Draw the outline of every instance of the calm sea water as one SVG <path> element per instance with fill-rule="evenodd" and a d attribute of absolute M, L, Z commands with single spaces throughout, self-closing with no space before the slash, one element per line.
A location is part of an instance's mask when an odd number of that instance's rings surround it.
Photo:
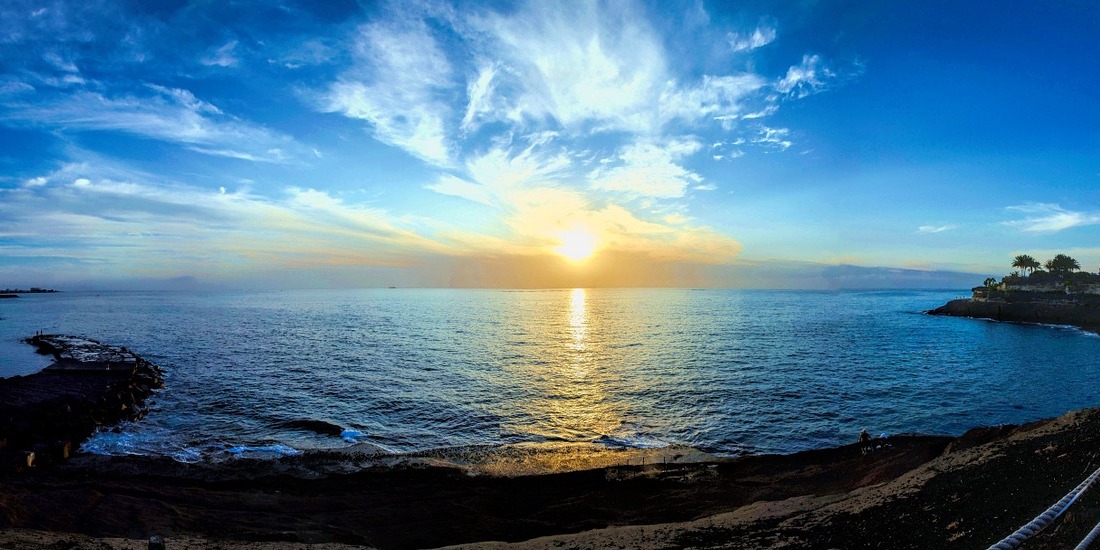
<path fill-rule="evenodd" d="M 165 368 L 167 385 L 144 420 L 96 436 L 85 447 L 93 452 L 163 454 L 187 461 L 262 448 L 279 452 L 369 442 L 395 452 L 523 442 L 594 442 L 613 447 L 682 444 L 721 454 L 788 452 L 852 442 L 864 426 L 873 432 L 958 434 L 974 426 L 1029 421 L 1100 403 L 1100 338 L 1070 328 L 1027 326 L 922 315 L 962 291 L 819 292 L 710 290 L 554 290 L 538 291 L 381 289 L 253 293 L 60 293 L 0 301 L 0 375 L 26 374 L 44 366 L 44 360 L 19 340 L 39 330 L 82 335 L 130 348 Z M 340 427 L 340 435 L 315 433 L 292 423 L 317 419 Z"/>

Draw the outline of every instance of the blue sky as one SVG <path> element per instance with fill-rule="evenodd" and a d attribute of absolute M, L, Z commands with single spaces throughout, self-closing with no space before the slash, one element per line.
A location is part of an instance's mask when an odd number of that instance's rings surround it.
<path fill-rule="evenodd" d="M 345 3 L 12 2 L 0 7 L 0 284 L 103 288 L 199 286 L 255 287 L 346 286 L 718 286 L 831 288 L 849 286 L 966 286 L 1005 272 L 1016 253 L 1045 258 L 1064 251 L 1095 272 L 1100 256 L 1100 10 L 1091 3 L 887 2 L 415 2 Z M 582 260 L 563 253 L 578 234 L 588 248 Z"/>

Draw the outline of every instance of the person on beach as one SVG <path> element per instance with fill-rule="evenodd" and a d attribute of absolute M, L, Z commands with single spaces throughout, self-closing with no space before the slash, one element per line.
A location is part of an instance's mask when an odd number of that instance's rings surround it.
<path fill-rule="evenodd" d="M 861 432 L 859 436 L 858 441 L 860 445 L 861 453 L 864 454 L 873 453 L 874 449 L 871 441 L 871 437 L 867 429 L 865 427 Z"/>

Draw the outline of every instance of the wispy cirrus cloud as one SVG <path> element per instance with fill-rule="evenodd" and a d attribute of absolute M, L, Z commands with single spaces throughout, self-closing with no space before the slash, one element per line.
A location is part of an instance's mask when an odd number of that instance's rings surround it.
<path fill-rule="evenodd" d="M 272 196 L 255 195 L 246 188 L 234 190 L 202 188 L 164 180 L 156 176 L 96 163 L 69 163 L 50 173 L 33 179 L 33 185 L 0 191 L 0 235 L 9 243 L 5 256 L 55 256 L 91 266 L 102 265 L 147 273 L 197 270 L 225 276 L 241 268 L 322 265 L 403 265 L 424 254 L 445 252 L 446 247 L 416 232 L 417 220 L 394 215 L 382 209 L 354 204 L 321 189 L 289 187 Z M 50 226 L 49 238 L 41 237 L 40 227 Z M 33 246 L 22 246 L 23 239 L 34 238 Z"/>
<path fill-rule="evenodd" d="M 759 26 L 750 33 L 745 34 L 734 32 L 729 33 L 727 37 L 730 47 L 734 52 L 741 52 L 748 51 L 765 46 L 773 42 L 777 36 L 777 32 L 775 28 L 770 26 Z"/>
<path fill-rule="evenodd" d="M 502 98 L 496 95 L 494 81 L 499 73 L 501 67 L 492 63 L 479 66 L 476 78 L 470 80 L 467 85 L 467 104 L 461 125 L 464 132 L 475 130 L 479 127 L 480 121 L 497 116 L 502 106 Z"/>
<path fill-rule="evenodd" d="M 573 166 L 572 161 L 563 151 L 536 148 L 544 142 L 536 138 L 534 142 L 514 153 L 509 144 L 501 144 L 480 155 L 474 155 L 467 159 L 465 167 L 469 180 L 450 174 L 443 174 L 436 183 L 430 184 L 426 187 L 436 192 L 459 197 L 488 205 L 509 208 L 516 192 L 526 188 L 555 186 L 557 177 L 566 175 Z"/>
<path fill-rule="evenodd" d="M 702 144 L 693 139 L 679 139 L 661 143 L 646 141 L 640 141 L 623 148 L 618 156 L 619 164 L 615 166 L 597 168 L 589 176 L 593 188 L 606 191 L 614 191 L 647 197 L 662 198 L 675 198 L 683 196 L 689 186 L 698 185 L 703 181 L 702 176 L 681 166 L 678 161 L 697 152 L 702 148 Z"/>
<path fill-rule="evenodd" d="M 739 141 L 780 152 L 792 146 L 789 130 L 742 122 L 763 119 L 776 113 L 782 100 L 802 97 L 823 89 L 835 75 L 817 55 L 808 55 L 776 80 L 750 71 L 688 73 L 671 58 L 665 40 L 639 10 L 628 5 L 578 1 L 564 5 L 522 1 L 512 9 L 447 10 L 437 6 L 402 7 L 391 4 L 376 20 L 359 28 L 351 44 L 356 61 L 321 93 L 321 109 L 366 121 L 375 138 L 447 171 L 424 187 L 434 191 L 491 205 L 495 198 L 468 170 L 485 158 L 484 140 L 511 142 L 513 136 L 548 130 L 560 132 L 562 155 L 579 157 L 583 150 L 601 165 L 581 170 L 579 166 L 558 183 L 601 193 L 623 193 L 659 200 L 677 200 L 690 189 L 709 189 L 699 172 L 688 167 L 701 147 L 677 148 L 678 144 L 695 143 L 695 131 L 737 132 Z M 770 44 L 778 36 L 774 26 L 761 24 L 747 31 L 729 31 L 723 36 L 732 50 L 748 51 Z M 745 151 L 737 149 L 707 155 L 707 160 L 735 159 Z M 577 142 L 595 139 L 603 143 L 594 148 Z"/>
<path fill-rule="evenodd" d="M 508 99 L 498 101 L 499 109 L 482 112 L 487 121 L 496 120 L 553 122 L 570 131 L 624 131 L 656 135 L 665 132 L 669 123 L 679 121 L 688 123 L 735 116 L 744 109 L 743 101 L 766 85 L 766 79 L 750 72 L 734 72 L 727 74 L 706 74 L 686 79 L 677 73 L 660 37 L 637 10 L 596 3 L 578 3 L 571 10 L 544 3 L 530 3 L 517 13 L 506 16 L 497 14 L 475 19 L 474 26 L 488 37 L 486 57 L 504 60 L 506 69 L 494 71 L 492 82 Z M 758 40 L 765 40 L 769 32 L 757 29 Z M 482 70 L 479 80 L 487 75 Z"/>
<path fill-rule="evenodd" d="M 594 3 L 574 3 L 566 9 L 559 5 L 532 1 L 511 14 L 489 13 L 471 18 L 470 25 L 482 42 L 485 57 L 500 60 L 507 69 L 497 74 L 498 87 L 508 98 L 503 110 L 485 115 L 487 120 L 501 119 L 519 123 L 527 121 L 556 124 L 570 131 L 591 130 L 613 130 L 642 131 L 651 129 L 656 122 L 653 107 L 667 79 L 667 66 L 658 35 L 635 11 Z"/>
<path fill-rule="evenodd" d="M 918 228 L 917 232 L 922 233 L 927 233 L 932 234 L 946 232 L 951 231 L 957 229 L 957 225 L 942 225 L 938 226 L 928 225 L 923 225 Z"/>
<path fill-rule="evenodd" d="M 544 254 L 560 243 L 559 238 L 564 232 L 580 230 L 595 236 L 602 251 L 669 261 L 676 260 L 709 263 L 721 263 L 731 260 L 741 248 L 739 243 L 706 227 L 696 225 L 686 216 L 650 213 L 646 215 L 633 210 L 616 200 L 595 196 L 587 190 L 559 185 L 557 180 L 581 168 L 560 151 L 548 153 L 531 146 L 517 152 L 503 144 L 470 160 L 466 171 L 470 180 L 447 174 L 430 187 L 434 191 L 463 198 L 496 209 L 509 232 L 501 238 L 487 239 L 475 232 L 455 227 L 445 228 L 440 232 L 464 249 L 489 254 L 508 253 L 522 255 Z M 622 183 L 624 189 L 606 189 L 612 192 L 625 191 L 628 197 L 639 197 L 639 191 L 661 194 L 682 194 L 685 181 L 696 181 L 698 177 L 672 164 L 668 153 L 660 152 L 659 168 L 671 174 L 671 182 L 645 172 L 641 180 Z M 622 152 L 626 162 L 652 162 L 638 159 L 654 151 L 653 144 L 637 144 Z M 683 154 L 700 146 L 696 143 L 668 144 L 669 149 Z M 626 177 L 619 167 L 603 173 L 602 177 Z M 601 182 L 612 186 L 619 185 L 612 178 Z M 632 165 L 628 170 L 644 171 L 639 165 Z"/>
<path fill-rule="evenodd" d="M 453 131 L 449 123 L 452 111 L 444 96 L 455 84 L 452 79 L 452 66 L 425 21 L 404 19 L 366 24 L 359 29 L 354 42 L 355 63 L 334 82 L 320 99 L 323 110 L 367 121 L 372 125 L 374 136 L 380 141 L 400 148 L 434 165 L 447 166 L 452 165 L 450 137 Z"/>
<path fill-rule="evenodd" d="M 187 90 L 156 85 L 146 85 L 147 94 L 125 94 L 111 95 L 85 90 L 28 101 L 21 97 L 7 104 L 7 115 L 0 115 L 11 123 L 50 126 L 64 131 L 83 130 L 114 131 L 182 145 L 197 152 L 212 155 L 275 163 L 289 162 L 304 148 L 291 137 L 229 115 L 217 107 L 200 99 Z"/>
<path fill-rule="evenodd" d="M 705 120 L 727 121 L 745 117 L 745 115 L 738 116 L 745 111 L 744 103 L 752 94 L 765 86 L 765 80 L 754 73 L 722 76 L 704 76 L 699 84 L 679 87 L 670 83 L 669 89 L 662 93 L 659 105 L 663 123 L 677 118 L 690 122 Z M 728 127 L 729 123 L 722 123 Z"/>
<path fill-rule="evenodd" d="M 1020 205 L 1010 206 L 1006 210 L 1023 214 L 1023 219 L 1007 221 L 1003 224 L 1028 232 L 1056 232 L 1076 227 L 1100 224 L 1100 212 L 1074 211 L 1063 208 L 1059 204 L 1045 203 L 1028 203 Z"/>
<path fill-rule="evenodd" d="M 798 98 L 803 98 L 825 89 L 829 81 L 837 77 L 837 73 L 827 66 L 819 55 L 805 55 L 799 65 L 791 66 L 784 77 L 780 78 L 775 84 L 775 88 L 779 93 Z"/>
<path fill-rule="evenodd" d="M 766 126 L 758 126 L 757 135 L 748 140 L 749 143 L 772 150 L 786 151 L 792 144 L 789 138 L 790 134 L 790 130 L 786 128 L 774 128 Z"/>
<path fill-rule="evenodd" d="M 238 40 L 231 40 L 225 44 L 209 52 L 198 61 L 202 64 L 209 66 L 217 66 L 225 68 L 237 66 L 239 61 L 235 53 L 238 44 Z"/>

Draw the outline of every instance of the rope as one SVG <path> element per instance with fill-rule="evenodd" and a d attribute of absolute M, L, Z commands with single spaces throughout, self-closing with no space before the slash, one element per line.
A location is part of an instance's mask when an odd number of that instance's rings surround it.
<path fill-rule="evenodd" d="M 1086 536 L 1075 548 L 1074 550 L 1086 550 L 1090 545 L 1100 534 L 1100 523 L 1098 523 Z"/>
<path fill-rule="evenodd" d="M 1044 512 L 1009 536 L 992 546 L 987 550 L 1013 550 L 1033 535 L 1046 527 L 1061 515 L 1082 494 L 1100 477 L 1100 467 L 1076 487 Z"/>

